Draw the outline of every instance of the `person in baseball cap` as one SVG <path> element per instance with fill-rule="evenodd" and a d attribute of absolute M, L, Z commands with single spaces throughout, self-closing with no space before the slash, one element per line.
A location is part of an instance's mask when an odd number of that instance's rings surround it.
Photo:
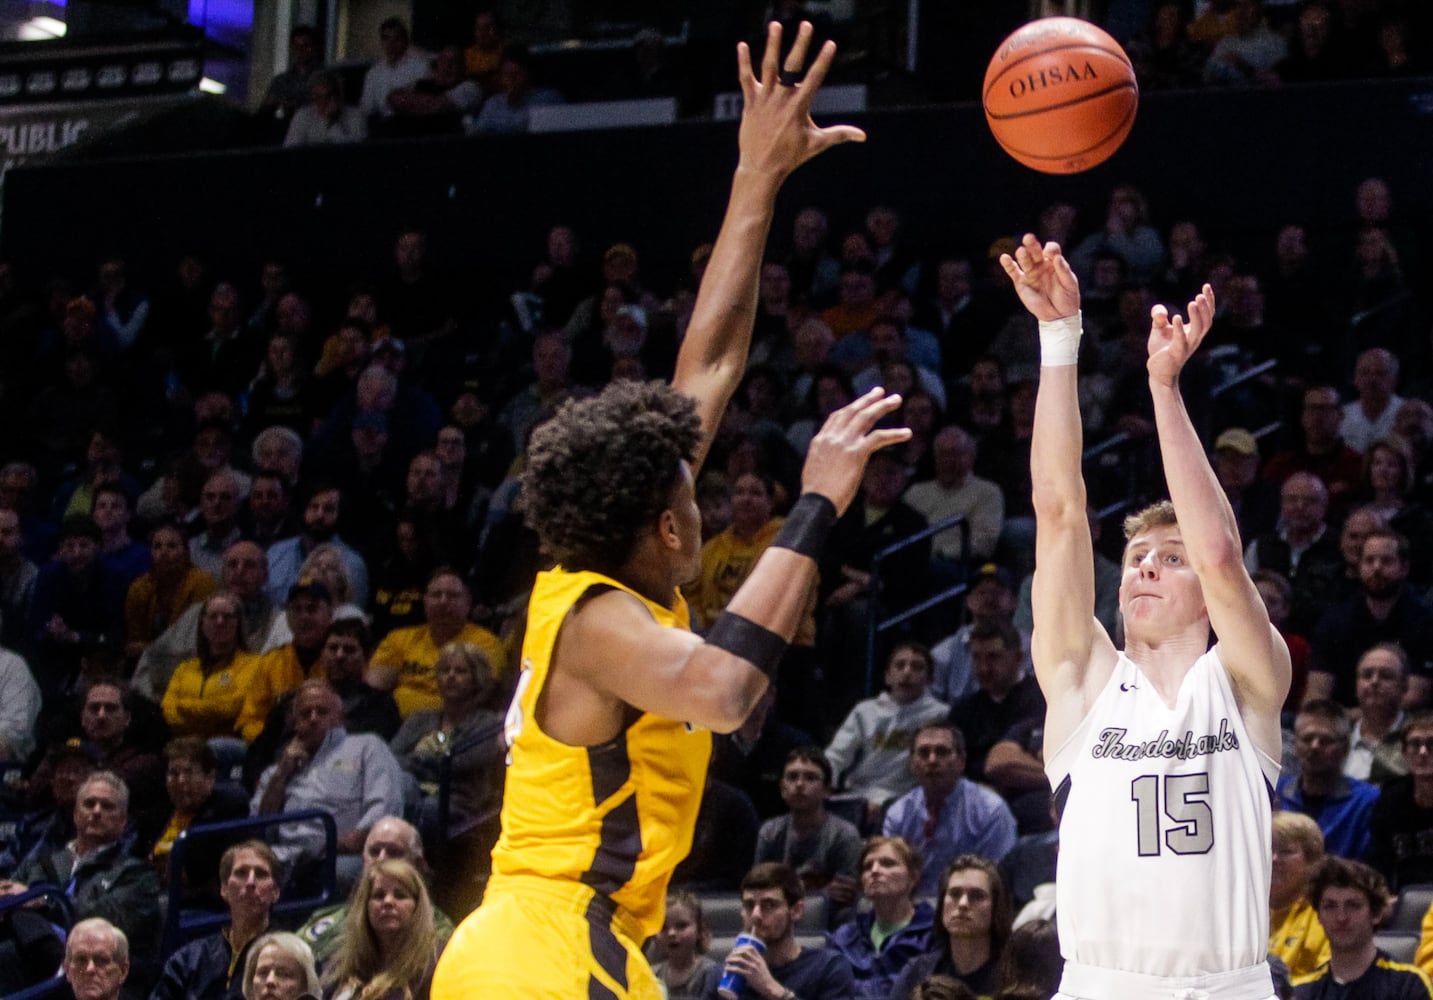
<path fill-rule="evenodd" d="M 1259 478 L 1260 452 L 1257 439 L 1250 431 L 1242 427 L 1229 427 L 1215 437 L 1211 465 L 1234 510 L 1242 538 L 1246 543 L 1274 529 L 1279 509 L 1278 490 L 1273 484 Z"/>

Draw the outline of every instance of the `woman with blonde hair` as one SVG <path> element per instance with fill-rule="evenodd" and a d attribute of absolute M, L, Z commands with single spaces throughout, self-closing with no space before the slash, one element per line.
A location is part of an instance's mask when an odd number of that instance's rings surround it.
<path fill-rule="evenodd" d="M 1273 854 L 1271 867 L 1269 952 L 1285 962 L 1293 979 L 1312 972 L 1330 959 L 1330 946 L 1315 909 L 1307 895 L 1309 872 L 1325 855 L 1324 837 L 1316 821 L 1304 813 L 1282 811 L 1274 814 L 1272 821 Z"/>
<path fill-rule="evenodd" d="M 311 949 L 298 935 L 287 932 L 271 932 L 261 937 L 249 948 L 242 983 L 242 992 L 245 1000 L 301 1000 L 320 997 L 321 987 Z"/>
<path fill-rule="evenodd" d="M 431 902 L 421 875 L 408 861 L 393 859 L 370 864 L 356 887 L 345 923 L 343 937 L 326 979 L 332 989 L 331 1000 L 428 1000 L 437 954 Z"/>
<path fill-rule="evenodd" d="M 440 780 L 445 763 L 450 769 L 450 828 L 495 815 L 501 803 L 505 746 L 502 738 L 503 718 L 493 703 L 499 688 L 488 655 L 474 643 L 456 639 L 440 648 L 435 669 L 442 707 L 412 712 L 389 744 L 402 768 L 416 779 L 422 795 L 420 829 L 445 841 L 449 832 L 438 829 Z"/>
<path fill-rule="evenodd" d="M 369 617 L 363 610 L 351 601 L 352 583 L 347 566 L 338 547 L 331 543 L 324 542 L 314 546 L 302 563 L 299 572 L 299 579 L 310 576 L 322 581 L 328 588 L 333 600 L 333 616 L 335 620 L 356 618 L 368 623 Z"/>

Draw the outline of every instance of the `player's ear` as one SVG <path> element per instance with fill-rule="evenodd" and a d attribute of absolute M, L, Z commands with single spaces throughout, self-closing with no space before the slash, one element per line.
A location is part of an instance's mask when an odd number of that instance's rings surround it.
<path fill-rule="evenodd" d="M 679 549 L 681 544 L 681 538 L 678 530 L 676 516 L 672 509 L 668 508 L 661 511 L 657 520 L 657 535 L 662 544 L 666 548 L 674 550 Z"/>

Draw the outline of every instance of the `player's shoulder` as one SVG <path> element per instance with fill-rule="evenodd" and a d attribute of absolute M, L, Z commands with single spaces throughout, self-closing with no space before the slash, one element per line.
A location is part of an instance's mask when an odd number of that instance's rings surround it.
<path fill-rule="evenodd" d="M 1038 644 L 1039 630 L 1032 637 L 1031 649 L 1038 686 L 1048 706 L 1063 714 L 1071 714 L 1073 724 L 1086 717 L 1119 670 L 1133 670 L 1132 662 L 1118 650 L 1101 624 L 1092 618 L 1091 642 L 1088 650 L 1080 657 L 1042 664 Z"/>
<path fill-rule="evenodd" d="M 601 652 L 588 645 L 588 641 L 609 641 L 614 634 L 624 634 L 647 627 L 660 628 L 651 611 L 637 595 L 618 587 L 598 585 L 587 589 L 571 606 L 561 626 L 566 641 L 580 640 L 580 647 L 590 652 Z"/>

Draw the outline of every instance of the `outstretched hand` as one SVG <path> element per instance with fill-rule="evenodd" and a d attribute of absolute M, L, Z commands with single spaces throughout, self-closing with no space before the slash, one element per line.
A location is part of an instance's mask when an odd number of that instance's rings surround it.
<path fill-rule="evenodd" d="M 1164 305 L 1155 305 L 1151 311 L 1152 324 L 1148 342 L 1148 371 L 1151 378 L 1171 387 L 1177 383 L 1179 373 L 1212 327 L 1215 307 L 1215 299 L 1212 287 L 1206 283 L 1201 291 L 1187 306 L 1188 322 L 1177 314 L 1170 318 Z"/>
<path fill-rule="evenodd" d="M 898 408 L 902 401 L 899 395 L 888 395 L 878 386 L 830 415 L 811 443 L 802 473 L 802 492 L 814 492 L 831 499 L 839 515 L 844 513 L 854 498 L 869 457 L 874 451 L 911 439 L 910 428 L 873 429 L 881 419 Z"/>
<path fill-rule="evenodd" d="M 844 124 L 819 129 L 810 117 L 811 104 L 835 57 L 835 42 L 825 42 L 803 79 L 790 84 L 779 82 L 783 77 L 795 80 L 802 73 L 812 36 L 812 24 L 802 21 L 796 39 L 782 66 L 780 62 L 782 27 L 777 21 L 769 24 L 759 81 L 753 70 L 749 46 L 744 42 L 738 44 L 738 69 L 745 102 L 739 134 L 740 157 L 739 170 L 750 170 L 782 180 L 799 166 L 831 146 L 848 141 L 865 141 L 863 130 Z"/>
<path fill-rule="evenodd" d="M 1002 254 L 999 262 L 1011 279 L 1021 302 L 1038 320 L 1051 321 L 1074 315 L 1080 308 L 1080 297 L 1078 280 L 1058 244 L 1051 242 L 1041 245 L 1034 235 L 1026 233 L 1014 256 Z"/>

